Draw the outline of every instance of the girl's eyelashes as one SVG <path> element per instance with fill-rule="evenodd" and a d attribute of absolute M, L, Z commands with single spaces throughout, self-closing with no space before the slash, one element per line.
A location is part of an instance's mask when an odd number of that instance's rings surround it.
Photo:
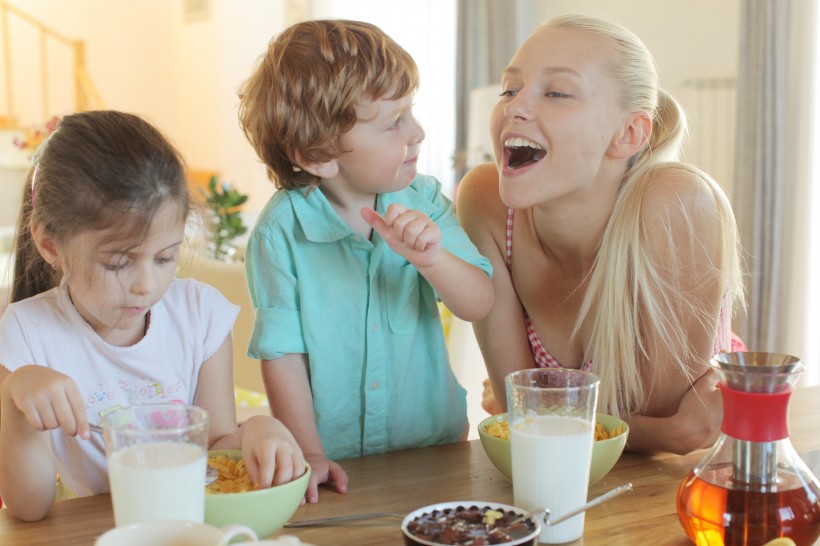
<path fill-rule="evenodd" d="M 124 269 L 128 265 L 126 261 L 119 261 L 115 263 L 105 263 L 103 264 L 106 270 L 113 271 L 120 271 Z"/>

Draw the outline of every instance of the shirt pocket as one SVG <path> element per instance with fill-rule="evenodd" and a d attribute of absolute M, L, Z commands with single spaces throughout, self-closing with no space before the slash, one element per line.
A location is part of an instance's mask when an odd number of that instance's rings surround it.
<path fill-rule="evenodd" d="M 419 317 L 420 299 L 420 287 L 418 270 L 412 264 L 408 264 L 385 275 L 384 279 L 385 291 L 384 295 L 387 302 L 387 313 L 390 331 L 395 334 L 410 334 L 416 331 Z"/>

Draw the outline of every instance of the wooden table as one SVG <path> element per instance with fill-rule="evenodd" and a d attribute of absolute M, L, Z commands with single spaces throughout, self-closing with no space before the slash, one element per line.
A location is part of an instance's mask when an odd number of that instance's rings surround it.
<path fill-rule="evenodd" d="M 478 440 L 452 445 L 419 449 L 349 460 L 342 462 L 350 477 L 350 492 L 342 496 L 329 489 L 321 490 L 319 504 L 300 507 L 292 519 L 297 520 L 371 512 L 405 513 L 429 504 L 460 500 L 481 500 L 512 504 L 512 486 L 492 467 Z M 633 482 L 634 490 L 591 510 L 586 515 L 585 536 L 572 546 L 606 545 L 611 546 L 685 546 L 690 544 L 678 520 L 675 509 L 676 491 L 683 477 L 704 455 L 704 450 L 683 457 L 665 454 L 651 456 L 624 454 L 611 472 L 602 480 L 590 488 L 589 496 L 593 497 L 625 482 Z M 42 522 L 25 523 L 16 519 L 5 510 L 0 511 L 0 544 L 32 545 L 37 544 L 92 544 L 97 536 L 114 525 L 109 495 L 100 495 L 57 503 Z M 402 544 L 398 518 L 384 518 L 330 526 L 283 529 L 282 534 L 291 534 L 317 546 L 361 546 Z M 816 463 L 820 458 L 820 424 L 815 409 L 820 386 L 797 389 L 792 399 L 790 410 L 790 435 L 795 448 L 818 470 Z"/>

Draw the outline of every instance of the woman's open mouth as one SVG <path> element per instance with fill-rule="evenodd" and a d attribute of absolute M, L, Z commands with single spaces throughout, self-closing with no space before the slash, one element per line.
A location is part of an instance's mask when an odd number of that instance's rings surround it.
<path fill-rule="evenodd" d="M 547 152 L 541 145 L 522 137 L 513 137 L 505 140 L 504 146 L 507 168 L 516 169 L 528 166 L 537 162 L 544 158 Z"/>

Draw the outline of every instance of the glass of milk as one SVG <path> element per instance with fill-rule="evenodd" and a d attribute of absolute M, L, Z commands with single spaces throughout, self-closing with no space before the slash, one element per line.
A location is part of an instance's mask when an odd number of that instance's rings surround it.
<path fill-rule="evenodd" d="M 155 520 L 181 520 L 203 522 L 204 517 L 205 479 L 208 444 L 208 414 L 203 408 L 178 404 L 147 404 L 121 408 L 106 414 L 102 420 L 108 464 L 109 479 L 116 527 Z"/>
<path fill-rule="evenodd" d="M 595 424 L 599 379 L 597 375 L 585 371 L 557 368 L 520 370 L 507 375 L 506 382 L 512 460 L 514 504 L 525 510 L 548 509 L 552 518 L 556 518 L 586 503 Z M 554 526 L 542 526 L 540 543 L 558 544 L 578 540 L 584 533 L 584 512 Z"/>

